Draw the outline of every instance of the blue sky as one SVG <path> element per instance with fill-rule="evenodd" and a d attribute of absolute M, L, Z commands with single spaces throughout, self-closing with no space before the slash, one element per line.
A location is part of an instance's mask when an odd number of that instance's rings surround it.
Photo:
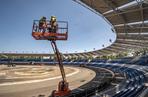
<path fill-rule="evenodd" d="M 52 14 L 56 16 L 58 20 L 64 21 L 68 21 L 69 25 L 69 34 L 68 41 L 58 41 L 58 46 L 61 52 L 68 52 L 68 53 L 77 51 L 78 52 L 83 52 L 84 50 L 89 51 L 93 50 L 93 48 L 97 49 L 101 49 L 104 43 L 105 47 L 109 46 L 110 44 L 109 39 L 115 40 L 116 36 L 111 30 L 111 27 L 99 16 L 87 9 L 71 0 L 0 0 L 0 52 L 16 52 L 16 51 L 20 53 L 24 52 L 29 53 L 33 52 L 36 53 L 51 53 L 52 51 L 49 41 L 38 41 L 33 39 L 31 35 L 32 25 L 34 19 L 39 19 L 43 16 L 45 16 L 49 19 Z"/>

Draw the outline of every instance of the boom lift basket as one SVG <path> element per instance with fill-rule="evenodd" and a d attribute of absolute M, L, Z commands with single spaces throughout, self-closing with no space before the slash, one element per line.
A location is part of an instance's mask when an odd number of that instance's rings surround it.
<path fill-rule="evenodd" d="M 53 41 L 60 40 L 67 40 L 68 34 L 68 22 L 66 21 L 57 21 L 58 26 L 57 27 L 55 32 L 51 30 L 49 30 L 50 25 L 50 21 L 48 20 L 46 20 L 46 25 L 44 27 L 40 28 L 39 24 L 39 20 L 34 20 L 32 30 L 32 36 L 37 40 L 51 40 L 49 41 L 55 40 Z"/>

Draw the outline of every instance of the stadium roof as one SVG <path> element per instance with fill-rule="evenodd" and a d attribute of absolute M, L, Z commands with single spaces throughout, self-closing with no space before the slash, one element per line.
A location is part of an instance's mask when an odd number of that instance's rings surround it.
<path fill-rule="evenodd" d="M 110 46 L 101 50 L 89 52 L 87 53 L 91 53 L 93 55 L 97 54 L 102 55 L 106 55 L 116 53 L 118 53 L 131 50 L 138 50 L 144 48 L 148 48 L 148 4 L 146 0 L 72 0 L 74 1 L 94 12 L 99 15 L 103 18 L 112 26 L 112 30 L 117 34 L 117 38 L 115 42 Z"/>

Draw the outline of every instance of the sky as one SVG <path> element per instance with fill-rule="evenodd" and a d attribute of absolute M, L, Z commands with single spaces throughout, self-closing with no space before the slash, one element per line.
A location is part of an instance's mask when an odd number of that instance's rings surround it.
<path fill-rule="evenodd" d="M 109 40 L 115 41 L 116 37 L 115 33 L 111 31 L 111 27 L 110 26 L 103 18 L 84 7 L 71 0 L 0 0 L 0 52 L 7 52 L 11 53 L 15 52 L 20 53 L 52 53 L 52 49 L 50 45 L 50 42 L 45 40 L 35 40 L 31 35 L 33 20 L 37 20 L 44 16 L 48 18 L 53 15 L 57 17 L 57 20 L 62 21 L 68 21 L 69 26 L 68 39 L 67 41 L 57 41 L 57 45 L 58 45 L 60 51 L 64 53 L 72 53 L 77 52 L 77 53 L 86 51 L 91 51 L 95 48 L 96 50 L 101 49 L 108 46 L 112 44 Z M 104 45 L 104 47 L 101 46 Z"/>

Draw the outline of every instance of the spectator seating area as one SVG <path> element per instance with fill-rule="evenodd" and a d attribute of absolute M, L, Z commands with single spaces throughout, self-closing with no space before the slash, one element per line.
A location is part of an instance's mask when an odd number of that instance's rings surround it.
<path fill-rule="evenodd" d="M 124 76 L 125 78 L 124 82 L 120 83 L 120 86 L 122 86 L 118 92 L 112 95 L 114 97 L 137 97 L 145 88 L 144 83 L 146 80 L 146 78 L 143 72 L 135 69 L 126 67 L 122 67 L 119 65 L 112 65 L 111 63 L 118 63 L 124 64 L 122 63 L 134 64 L 143 65 L 147 65 L 147 61 L 144 61 L 148 59 L 148 57 L 146 54 L 145 56 L 141 56 L 135 59 L 130 57 L 126 58 L 117 59 L 113 60 L 97 59 L 93 59 L 89 61 L 90 60 L 85 59 L 77 60 L 73 60 L 65 59 L 63 60 L 63 64 L 68 65 L 72 65 L 79 66 L 83 64 L 85 64 L 85 66 L 90 67 L 97 68 L 97 67 L 101 68 L 105 68 L 110 70 L 114 72 L 117 72 Z M 35 59 L 31 58 L 33 59 L 22 60 L 24 59 L 16 59 L 12 60 L 8 59 L 1 59 L 0 62 L 4 64 L 7 63 L 20 64 L 21 62 L 25 63 L 30 64 L 30 62 L 34 62 L 34 64 L 56 64 L 57 62 L 52 59 L 45 59 L 41 60 L 39 59 Z M 92 87 L 88 86 L 90 87 L 82 90 L 84 91 L 77 91 L 77 93 L 75 93 L 69 96 L 70 97 L 82 97 L 88 95 L 95 95 L 97 90 L 101 91 L 99 89 L 105 85 L 110 83 L 107 82 L 106 84 L 101 84 L 102 86 L 95 84 L 97 85 L 92 85 Z M 100 96 L 95 96 L 98 97 Z M 94 87 L 95 86 L 97 87 Z"/>

